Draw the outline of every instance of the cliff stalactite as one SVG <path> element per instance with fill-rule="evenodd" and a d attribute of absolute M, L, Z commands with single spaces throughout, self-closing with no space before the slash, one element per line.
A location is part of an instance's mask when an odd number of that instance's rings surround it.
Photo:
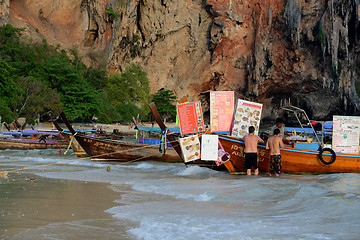
<path fill-rule="evenodd" d="M 152 91 L 165 87 L 174 90 L 178 97 L 187 96 L 192 100 L 201 99 L 208 106 L 206 95 L 210 90 L 232 90 L 244 98 L 264 103 L 265 107 L 264 117 L 272 119 L 280 115 L 279 106 L 286 100 L 306 109 L 313 119 L 329 119 L 332 114 L 351 115 L 358 114 L 360 107 L 359 94 L 360 88 L 359 49 L 359 0 L 257 0 L 102 0 L 98 1 L 86 0 L 47 1 L 43 0 L 3 0 L 1 6 L 0 24 L 9 23 L 16 27 L 25 28 L 27 34 L 36 40 L 46 38 L 49 42 L 59 44 L 69 48 L 75 46 L 85 55 L 89 52 L 97 51 L 106 57 L 110 71 L 119 71 L 130 61 L 139 63 L 148 74 Z"/>

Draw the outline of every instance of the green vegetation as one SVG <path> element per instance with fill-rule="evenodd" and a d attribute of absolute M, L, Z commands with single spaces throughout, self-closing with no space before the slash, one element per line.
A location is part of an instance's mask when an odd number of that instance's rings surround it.
<path fill-rule="evenodd" d="M 131 117 L 140 113 L 143 119 L 149 111 L 147 106 L 150 97 L 148 80 L 146 72 L 142 71 L 138 65 L 129 64 L 121 74 L 113 74 L 107 77 L 106 64 L 101 59 L 93 54 L 91 68 L 85 65 L 75 48 L 66 51 L 57 46 L 49 45 L 44 39 L 42 43 L 33 43 L 21 36 L 22 30 L 14 28 L 10 25 L 0 26 L 0 115 L 3 121 L 11 122 L 20 117 L 25 117 L 28 123 L 32 123 L 40 116 L 51 110 L 55 112 L 62 108 L 70 121 L 88 121 L 95 117 L 105 122 L 124 121 L 130 121 Z"/>
<path fill-rule="evenodd" d="M 360 81 L 356 80 L 355 81 L 355 86 L 356 92 L 358 97 L 360 98 Z"/>
<path fill-rule="evenodd" d="M 318 38 L 322 47 L 325 48 L 326 46 L 326 41 L 324 33 L 321 26 L 319 26 L 318 31 Z"/>
<path fill-rule="evenodd" d="M 161 117 L 166 119 L 169 118 L 172 120 L 174 120 L 176 116 L 176 106 L 172 102 L 176 101 L 176 97 L 173 91 L 169 90 L 160 89 L 160 90 L 151 96 L 151 101 L 155 103 L 158 111 Z"/>
<path fill-rule="evenodd" d="M 106 11 L 106 15 L 107 14 L 111 22 L 112 21 L 116 21 L 120 18 L 121 14 L 113 9 L 111 6 L 110 9 L 109 7 Z"/>
<path fill-rule="evenodd" d="M 104 87 L 103 97 L 104 101 L 109 103 L 105 113 L 100 120 L 105 122 L 114 119 L 118 121 L 130 121 L 132 116 L 135 116 L 140 113 L 143 119 L 149 111 L 148 105 L 150 96 L 149 80 L 148 80 L 146 72 L 142 71 L 138 65 L 134 64 L 129 64 L 121 74 L 115 73 L 110 75 L 107 80 Z"/>
<path fill-rule="evenodd" d="M 329 66 L 331 70 L 332 74 L 334 78 L 339 78 L 341 74 L 342 70 L 342 65 L 340 61 L 338 61 L 338 65 L 337 67 L 335 66 L 331 63 L 330 62 L 330 66 Z"/>
<path fill-rule="evenodd" d="M 131 58 L 133 59 L 139 55 L 140 42 L 140 38 L 138 34 L 134 34 L 133 37 L 133 38 L 130 45 L 130 50 Z"/>

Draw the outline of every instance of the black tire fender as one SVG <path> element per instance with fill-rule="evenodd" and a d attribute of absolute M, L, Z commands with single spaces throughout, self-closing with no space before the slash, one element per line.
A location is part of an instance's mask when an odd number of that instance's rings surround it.
<path fill-rule="evenodd" d="M 318 155 L 321 162 L 326 165 L 329 165 L 335 162 L 336 158 L 336 153 L 330 148 L 324 148 L 319 151 L 319 155 Z M 331 159 L 330 161 L 326 161 L 324 160 L 322 154 L 323 156 L 323 152 L 327 152 L 326 151 L 331 153 L 332 157 L 331 155 Z"/>

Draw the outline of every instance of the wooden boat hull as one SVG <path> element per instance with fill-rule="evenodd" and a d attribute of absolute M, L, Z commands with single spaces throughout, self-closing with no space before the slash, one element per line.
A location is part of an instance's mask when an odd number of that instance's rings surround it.
<path fill-rule="evenodd" d="M 313 174 L 330 173 L 360 173 L 360 154 L 336 154 L 336 159 L 334 163 L 327 165 L 321 162 L 319 156 L 319 151 L 304 150 L 286 147 L 281 150 L 282 162 L 282 172 L 287 173 L 309 173 Z M 224 148 L 230 155 L 230 162 L 225 165 L 231 174 L 237 174 L 246 172 L 244 165 L 244 159 L 245 155 L 244 150 L 245 146 L 243 141 L 232 137 L 224 136 L 219 136 L 219 139 Z M 259 171 L 264 172 L 269 172 L 270 168 L 270 152 L 262 145 L 258 146 L 259 167 Z M 331 158 L 330 154 L 323 154 L 325 160 Z"/>
<path fill-rule="evenodd" d="M 181 160 L 176 152 L 173 148 L 168 148 L 165 155 L 162 155 L 159 151 L 158 145 L 141 144 L 136 142 L 131 142 L 114 140 L 106 139 L 101 139 L 93 137 L 83 136 L 76 136 L 77 139 L 81 138 L 86 145 L 87 145 L 91 152 L 90 156 L 92 160 L 98 161 L 105 160 L 105 161 L 114 160 L 123 162 L 139 160 L 148 160 L 170 162 L 181 162 Z"/>
<path fill-rule="evenodd" d="M 116 140 L 106 139 L 81 135 L 77 135 L 75 131 L 70 124 L 67 119 L 63 111 L 60 115 L 68 129 L 75 138 L 72 142 L 72 146 L 75 152 L 80 152 L 85 151 L 87 156 L 91 158 L 91 160 L 98 161 L 116 161 L 125 162 L 143 160 L 149 160 L 167 162 L 183 162 L 173 147 L 166 150 L 166 154 L 161 154 L 159 151 L 159 146 L 157 145 L 143 144 L 135 142 Z M 67 134 L 67 138 L 70 143 L 72 137 Z M 58 126 L 59 130 L 61 128 Z M 79 145 L 75 144 L 78 143 Z"/>
<path fill-rule="evenodd" d="M 90 160 L 97 161 L 116 161 L 121 162 L 142 161 L 147 160 L 164 162 L 173 163 L 183 163 L 182 158 L 180 158 L 176 150 L 171 147 L 167 148 L 165 156 L 159 152 L 159 145 L 143 144 L 135 142 L 131 142 L 114 140 L 97 138 L 85 136 L 76 136 L 76 138 L 82 138 L 83 142 L 86 143 L 91 152 Z M 205 161 L 197 160 L 185 164 L 188 166 L 196 166 L 205 167 L 218 170 L 226 170 L 224 166 L 217 166 L 214 161 Z"/>
<path fill-rule="evenodd" d="M 315 174 L 326 173 L 360 173 L 360 155 L 356 154 L 342 154 L 340 153 L 336 154 L 336 159 L 334 163 L 327 165 L 321 162 L 319 155 L 319 151 L 304 150 L 291 148 L 285 148 L 281 150 L 282 162 L 282 172 L 289 173 L 311 173 Z M 268 172 L 270 169 L 270 155 L 269 153 L 265 155 L 263 161 L 259 165 L 259 170 Z M 324 160 L 326 158 L 330 159 L 331 155 L 323 153 Z"/>
<path fill-rule="evenodd" d="M 71 148 L 77 157 L 83 158 L 88 156 L 87 154 L 81 146 L 78 141 L 69 134 L 65 133 L 63 133 L 62 136 L 66 141 L 68 145 L 71 144 Z"/>
<path fill-rule="evenodd" d="M 246 169 L 244 167 L 244 159 L 245 155 L 244 150 L 245 146 L 243 142 L 236 138 L 225 136 L 219 135 L 219 140 L 223 146 L 224 150 L 230 154 L 230 160 L 225 163 L 225 167 L 229 170 L 230 173 L 235 174 L 239 174 L 246 173 Z"/>
<path fill-rule="evenodd" d="M 0 149 L 14 149 L 18 150 L 37 149 L 57 148 L 59 148 L 59 143 L 53 143 L 35 142 L 31 142 L 21 141 L 20 139 L 14 140 L 12 140 L 0 139 Z"/>
<path fill-rule="evenodd" d="M 80 145 L 78 141 L 75 139 L 73 139 L 73 140 L 70 147 L 72 148 L 72 149 L 76 155 L 76 156 L 81 158 L 89 156 L 87 154 Z M 69 141 L 68 143 L 70 143 Z"/>

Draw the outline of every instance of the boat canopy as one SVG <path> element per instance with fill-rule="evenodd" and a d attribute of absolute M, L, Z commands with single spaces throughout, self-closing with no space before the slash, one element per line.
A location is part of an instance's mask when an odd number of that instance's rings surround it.
<path fill-rule="evenodd" d="M 138 129 L 140 131 L 155 132 L 161 132 L 161 128 L 157 127 L 150 127 L 136 126 L 135 129 Z M 176 127 L 172 128 L 169 128 L 169 130 L 176 133 L 180 133 L 180 127 Z"/>
<path fill-rule="evenodd" d="M 59 135 L 60 133 L 60 132 L 56 130 L 52 131 L 48 131 L 30 130 L 23 130 L 22 132 L 20 131 L 0 131 L 0 134 L 7 135 L 13 135 L 11 136 L 20 135 L 26 136 L 33 135 Z M 76 132 L 96 132 L 96 130 L 76 130 Z M 67 130 L 64 131 L 64 132 L 69 134 L 71 133 Z"/>

